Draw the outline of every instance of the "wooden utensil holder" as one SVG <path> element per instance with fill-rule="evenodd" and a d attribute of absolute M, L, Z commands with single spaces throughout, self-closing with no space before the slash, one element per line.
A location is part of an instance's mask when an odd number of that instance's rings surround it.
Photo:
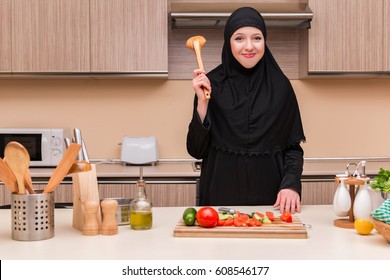
<path fill-rule="evenodd" d="M 348 219 L 338 219 L 334 220 L 334 226 L 342 228 L 350 229 L 354 229 L 354 223 L 355 219 L 353 211 L 355 197 L 358 190 L 355 186 L 364 185 L 366 181 L 356 179 L 355 177 L 349 177 L 348 179 L 344 181 L 345 185 L 349 185 L 349 192 L 351 200 L 351 206 L 348 215 Z M 340 182 L 339 178 L 337 177 L 336 176 L 335 180 L 338 185 Z"/>
<path fill-rule="evenodd" d="M 99 197 L 98 186 L 96 171 L 96 165 L 91 163 L 91 169 L 92 170 L 73 174 L 72 176 L 73 186 L 73 192 L 74 196 L 73 201 L 73 228 L 83 232 L 84 222 L 84 203 L 88 201 L 89 202 L 94 202 L 100 205 L 100 201 Z M 100 227 L 101 225 L 101 210 L 99 206 L 97 213 L 97 219 Z"/>

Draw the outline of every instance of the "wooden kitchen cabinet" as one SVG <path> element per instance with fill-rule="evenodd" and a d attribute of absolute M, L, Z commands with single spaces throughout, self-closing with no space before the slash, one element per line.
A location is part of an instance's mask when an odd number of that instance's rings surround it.
<path fill-rule="evenodd" d="M 326 181 L 312 181 L 308 180 L 302 182 L 301 205 L 328 205 L 333 204 L 333 199 L 335 191 L 336 191 L 337 185 L 334 180 Z"/>
<path fill-rule="evenodd" d="M 314 14 L 308 38 L 308 73 L 341 72 L 380 72 L 384 70 L 384 57 L 386 57 L 387 63 L 387 71 L 389 67 L 389 21 L 388 17 L 389 11 L 389 0 L 356 0 L 308 0 L 309 6 Z M 385 44 L 383 42 L 385 25 L 387 30 L 385 34 L 385 39 L 387 37 Z M 387 10 L 384 14 L 384 5 Z"/>
<path fill-rule="evenodd" d="M 384 65 L 384 71 L 389 72 L 390 72 L 390 0 L 384 0 L 384 37 L 383 35 L 384 47 L 383 59 Z"/>
<path fill-rule="evenodd" d="M 147 197 L 152 203 L 153 207 L 164 207 L 187 206 L 196 206 L 196 183 L 158 183 L 146 182 L 146 189 Z M 135 183 L 99 183 L 99 194 L 100 198 L 136 198 L 138 189 Z"/>
<path fill-rule="evenodd" d="M 32 0 L 12 0 L 12 67 L 14 73 L 33 72 L 39 72 L 43 73 L 48 72 L 82 72 L 89 71 L 90 67 L 90 59 L 89 50 L 90 46 L 89 19 L 89 0 L 52 0 L 48 1 Z"/>
<path fill-rule="evenodd" d="M 73 203 L 73 190 L 71 182 L 67 182 L 69 183 L 63 183 L 61 184 L 55 189 L 54 194 L 54 199 L 55 203 Z M 10 205 L 11 201 L 11 193 L 7 187 L 3 184 L 0 184 L 0 206 L 5 205 Z M 33 182 L 35 191 L 36 190 L 43 190 L 45 187 L 47 183 L 42 182 L 38 183 Z"/>
<path fill-rule="evenodd" d="M 91 72 L 133 72 L 146 73 L 150 72 L 167 74 L 168 68 L 167 4 L 165 0 L 91 0 Z"/>
<path fill-rule="evenodd" d="M 2 0 L 0 3 L 0 73 L 10 73 L 12 68 L 11 67 L 11 0 Z"/>

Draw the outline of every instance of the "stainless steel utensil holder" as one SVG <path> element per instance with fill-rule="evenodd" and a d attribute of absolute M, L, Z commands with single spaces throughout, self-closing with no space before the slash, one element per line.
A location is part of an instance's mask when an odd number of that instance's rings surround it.
<path fill-rule="evenodd" d="M 54 193 L 43 193 L 37 189 L 36 194 L 11 194 L 12 235 L 12 239 L 22 241 L 32 241 L 48 239 L 54 236 Z"/>

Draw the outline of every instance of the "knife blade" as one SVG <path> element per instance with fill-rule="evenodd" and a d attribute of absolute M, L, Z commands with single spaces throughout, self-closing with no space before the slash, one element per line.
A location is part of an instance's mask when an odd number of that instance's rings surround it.
<path fill-rule="evenodd" d="M 86 147 L 85 142 L 82 138 L 82 152 L 84 160 L 89 163 L 90 161 Z"/>
<path fill-rule="evenodd" d="M 223 213 L 225 212 L 226 214 L 226 212 L 231 214 L 235 214 L 236 212 L 236 210 L 231 208 L 225 207 L 220 207 L 219 209 L 218 207 L 218 212 Z"/>
<path fill-rule="evenodd" d="M 76 144 L 82 145 L 82 139 L 81 132 L 79 128 L 74 128 L 74 139 Z M 78 155 L 77 159 L 80 161 L 81 161 L 85 158 L 83 158 L 83 154 L 82 149 L 80 149 Z"/>

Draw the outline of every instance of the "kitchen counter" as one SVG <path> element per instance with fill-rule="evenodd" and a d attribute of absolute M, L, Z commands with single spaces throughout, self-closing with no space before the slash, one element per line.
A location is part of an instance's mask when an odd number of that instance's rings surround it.
<path fill-rule="evenodd" d="M 143 166 L 143 176 L 146 178 L 164 178 L 168 177 L 173 178 L 199 177 L 200 173 L 199 171 L 194 171 L 193 165 L 193 161 L 182 161 L 177 162 L 159 162 L 154 165 L 147 165 Z M 140 166 L 124 165 L 118 162 L 111 163 L 99 162 L 96 165 L 96 170 L 98 178 L 138 178 L 140 174 Z M 54 168 L 30 168 L 30 172 L 32 177 L 45 178 L 49 178 L 53 172 Z"/>
<path fill-rule="evenodd" d="M 72 209 L 55 209 L 55 236 L 51 239 L 39 241 L 14 241 L 11 237 L 11 219 L 10 210 L 0 210 L 0 242 L 1 246 L 0 259 L 4 260 L 35 259 L 78 260 L 86 259 L 91 260 L 109 259 L 118 260 L 142 259 L 149 260 L 186 260 L 221 259 L 254 260 L 259 259 L 278 260 L 282 259 L 293 260 L 311 259 L 315 260 L 350 259 L 375 259 L 390 260 L 390 245 L 374 230 L 370 235 L 364 236 L 357 234 L 355 230 L 338 228 L 332 225 L 336 218 L 330 205 L 304 206 L 298 216 L 304 224 L 312 226 L 307 229 L 308 235 L 307 239 L 233 238 L 186 238 L 173 236 L 173 231 L 185 208 L 181 207 L 153 208 L 154 221 L 152 230 L 140 231 L 131 230 L 129 226 L 120 226 L 118 234 L 111 236 L 83 236 L 81 232 L 72 228 Z M 264 212 L 271 208 L 266 206 L 234 207 L 243 212 L 259 211 Z"/>

